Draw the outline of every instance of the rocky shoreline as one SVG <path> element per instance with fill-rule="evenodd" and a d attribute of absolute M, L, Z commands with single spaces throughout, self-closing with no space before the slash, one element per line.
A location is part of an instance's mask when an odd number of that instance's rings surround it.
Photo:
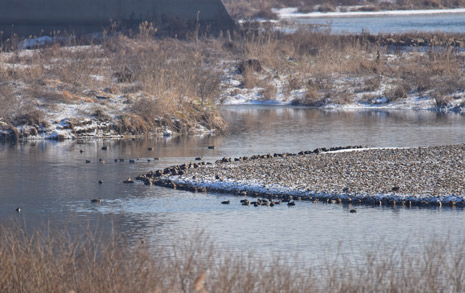
<path fill-rule="evenodd" d="M 224 192 L 236 195 L 287 201 L 298 200 L 306 200 L 316 202 L 377 205 L 430 206 L 465 206 L 465 144 L 461 145 L 409 148 L 370 149 L 359 147 L 342 147 L 292 153 L 257 155 L 232 159 L 227 157 L 213 163 L 198 162 L 169 167 L 162 170 L 152 171 L 136 178 L 148 185 L 155 185 L 197 192 Z"/>

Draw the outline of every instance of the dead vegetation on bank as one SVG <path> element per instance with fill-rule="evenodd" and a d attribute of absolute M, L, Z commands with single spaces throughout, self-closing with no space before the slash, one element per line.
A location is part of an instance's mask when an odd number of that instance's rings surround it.
<path fill-rule="evenodd" d="M 81 120 L 90 116 L 98 120 L 103 119 L 112 122 L 115 132 L 125 134 L 142 134 L 161 131 L 168 129 L 177 133 L 189 133 L 203 130 L 225 130 L 225 125 L 216 108 L 214 101 L 219 93 L 221 73 L 216 66 L 216 59 L 210 56 L 208 42 L 184 41 L 173 39 L 156 40 L 151 36 L 153 28 L 141 27 L 140 33 L 132 37 L 121 35 L 114 37 L 101 39 L 96 43 L 74 43 L 74 39 L 62 40 L 31 50 L 18 49 L 23 44 L 5 43 L 8 49 L 0 53 L 0 118 L 14 125 L 28 124 L 35 125 L 38 130 L 50 127 L 54 122 L 46 118 L 50 114 L 60 118 L 75 118 L 75 125 Z M 76 109 L 68 114 L 72 117 L 64 117 L 60 114 L 71 107 Z"/>
<path fill-rule="evenodd" d="M 409 245 L 403 242 L 393 246 L 383 242 L 354 260 L 338 252 L 320 259 L 322 265 L 305 264 L 298 257 L 278 256 L 264 259 L 250 251 L 244 254 L 218 249 L 203 233 L 194 233 L 173 239 L 173 245 L 160 245 L 142 242 L 138 239 L 128 240 L 114 235 L 103 238 L 99 232 L 88 230 L 78 236 L 72 236 L 64 230 L 45 229 L 28 233 L 19 224 L 0 227 L 0 291 L 5 292 L 400 292 L 462 292 L 465 285 L 465 246 L 462 241 L 447 239 L 432 239 L 422 244 Z"/>
<path fill-rule="evenodd" d="M 148 24 L 142 24 L 138 34 L 128 36 L 121 34 L 111 37 L 104 36 L 96 41 L 81 43 L 72 38 L 57 39 L 52 43 L 27 50 L 18 49 L 26 43 L 3 42 L 0 57 L 0 125 L 3 130 L 20 125 L 28 125 L 19 135 L 23 137 L 49 130 L 66 120 L 66 125 L 79 135 L 85 135 L 92 131 L 111 131 L 117 134 L 140 134 L 161 132 L 167 129 L 179 133 L 195 133 L 210 129 L 223 130 L 227 127 L 216 109 L 217 104 L 237 96 L 255 95 L 257 99 L 270 100 L 277 98 L 292 104 L 315 106 L 360 102 L 375 106 L 382 101 L 403 101 L 410 96 L 434 98 L 437 107 L 463 109 L 465 54 L 461 47 L 465 44 L 465 35 L 436 33 L 412 33 L 401 35 L 334 35 L 327 31 L 300 30 L 289 34 L 278 33 L 271 28 L 250 26 L 233 33 L 228 32 L 214 38 L 194 33 L 183 39 L 156 37 L 156 30 Z M 89 116 L 96 122 L 94 128 L 83 129 Z"/>

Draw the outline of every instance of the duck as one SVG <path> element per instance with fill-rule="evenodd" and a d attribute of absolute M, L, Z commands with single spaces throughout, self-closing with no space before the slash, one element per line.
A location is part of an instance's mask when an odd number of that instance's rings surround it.
<path fill-rule="evenodd" d="M 128 184 L 130 184 L 135 182 L 130 178 L 127 179 L 122 182 Z"/>
<path fill-rule="evenodd" d="M 99 184 L 103 184 L 104 183 L 103 180 L 99 180 L 98 182 Z"/>
<path fill-rule="evenodd" d="M 348 211 L 351 213 L 356 213 L 359 211 L 355 208 L 351 209 Z"/>
<path fill-rule="evenodd" d="M 222 201 L 221 204 L 230 204 L 230 200 L 226 200 L 228 201 Z"/>
<path fill-rule="evenodd" d="M 19 212 L 17 213 L 21 212 L 21 208 L 17 207 L 19 208 L 16 208 L 16 212 Z"/>
<path fill-rule="evenodd" d="M 91 203 L 96 203 L 100 204 L 102 201 L 102 199 L 100 198 L 96 198 L 98 199 L 91 199 Z"/>
<path fill-rule="evenodd" d="M 293 201 L 289 201 L 287 205 L 290 206 L 295 206 L 295 202 Z"/>

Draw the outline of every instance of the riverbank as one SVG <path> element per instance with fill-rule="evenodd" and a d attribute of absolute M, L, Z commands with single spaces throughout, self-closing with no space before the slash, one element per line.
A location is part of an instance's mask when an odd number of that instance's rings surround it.
<path fill-rule="evenodd" d="M 184 189 L 194 191 L 208 191 L 232 193 L 238 195 L 288 201 L 293 199 L 328 202 L 378 205 L 465 206 L 465 145 L 450 146 L 382 149 L 346 148 L 320 149 L 292 154 L 273 154 L 236 158 L 225 158 L 213 164 L 197 163 L 185 164 L 147 173 L 137 178 L 149 185 L 154 184 L 172 188 Z"/>
<path fill-rule="evenodd" d="M 385 15 L 403 15 L 456 13 L 462 11 L 465 4 L 463 0 L 453 2 L 444 0 L 418 1 L 375 1 L 363 2 L 348 0 L 337 1 L 331 0 L 327 1 L 313 0 L 293 1 L 295 0 L 267 0 L 254 3 L 242 0 L 223 0 L 224 4 L 231 15 L 236 19 L 267 19 L 272 20 L 277 19 L 299 17 L 336 17 L 340 16 L 347 17 L 356 16 Z"/>
<path fill-rule="evenodd" d="M 223 105 L 252 104 L 291 105 L 315 107 L 325 110 L 386 109 L 407 109 L 465 113 L 465 92 L 462 86 L 465 81 L 465 36 L 461 34 L 427 33 L 411 33 L 393 36 L 364 34 L 346 35 L 334 35 L 310 29 L 284 34 L 260 24 L 217 37 L 189 35 L 183 40 L 168 38 L 158 39 L 156 28 L 144 23 L 137 35 L 104 37 L 79 43 L 74 39 L 51 39 L 50 43 L 27 42 L 27 49 L 13 40 L 5 41 L 0 56 L 0 139 L 23 140 L 49 139 L 118 138 L 129 136 L 170 136 L 188 134 L 221 133 L 228 128 L 217 108 Z"/>

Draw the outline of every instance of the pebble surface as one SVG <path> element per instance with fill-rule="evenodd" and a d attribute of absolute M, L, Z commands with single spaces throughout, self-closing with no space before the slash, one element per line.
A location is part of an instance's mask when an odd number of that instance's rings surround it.
<path fill-rule="evenodd" d="M 373 202 L 387 199 L 409 204 L 422 202 L 426 204 L 435 203 L 439 205 L 443 203 L 455 204 L 460 203 L 465 206 L 465 145 L 413 148 L 373 149 L 355 148 L 331 151 L 321 149 L 295 154 L 272 154 L 232 159 L 224 158 L 213 164 L 187 164 L 171 167 L 157 173 L 151 172 L 137 179 L 153 181 L 161 185 L 177 186 L 189 190 L 202 188 L 207 190 L 247 194 L 266 195 L 283 199 L 287 196 L 298 196 L 304 199 L 338 199 L 351 200 L 356 199 Z"/>

